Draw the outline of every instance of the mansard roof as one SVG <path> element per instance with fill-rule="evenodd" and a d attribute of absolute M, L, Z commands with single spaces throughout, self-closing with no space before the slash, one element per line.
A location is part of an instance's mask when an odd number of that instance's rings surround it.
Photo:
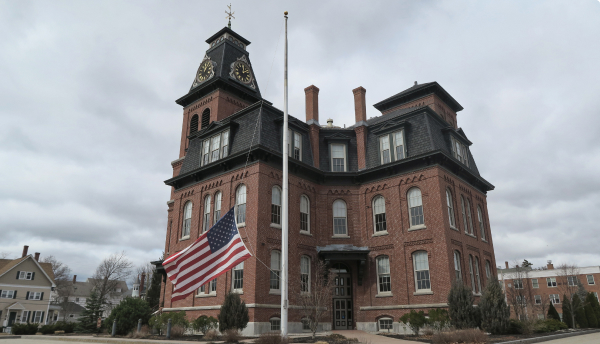
<path fill-rule="evenodd" d="M 407 89 L 388 98 L 373 105 L 377 110 L 382 111 L 388 110 L 403 104 L 423 97 L 432 94 L 436 95 L 449 106 L 452 110 L 457 112 L 463 110 L 463 107 L 447 92 L 436 82 L 428 82 L 430 83 L 417 84 Z"/>

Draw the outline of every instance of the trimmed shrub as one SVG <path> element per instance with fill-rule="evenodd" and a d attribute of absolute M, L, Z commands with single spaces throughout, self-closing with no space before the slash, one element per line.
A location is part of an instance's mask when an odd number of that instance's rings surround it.
<path fill-rule="evenodd" d="M 13 324 L 13 325 L 11 329 L 12 334 L 17 335 L 34 335 L 37 333 L 39 324 L 35 323 L 26 323 L 22 324 Z"/>
<path fill-rule="evenodd" d="M 203 333 L 201 334 L 205 334 L 209 331 L 217 328 L 218 326 L 218 320 L 212 316 L 208 317 L 206 315 L 202 315 L 196 319 L 191 323 L 192 328 L 196 331 Z"/>
<path fill-rule="evenodd" d="M 523 326 L 522 322 L 516 319 L 510 319 L 509 322 L 507 330 L 508 335 L 509 334 L 522 334 L 523 332 Z"/>
<path fill-rule="evenodd" d="M 112 326 L 115 319 L 117 320 L 116 333 L 119 335 L 125 335 L 131 331 L 137 329 L 138 320 L 142 318 L 142 324 L 148 324 L 152 311 L 148 303 L 144 300 L 140 298 L 126 297 L 112 310 L 109 317 L 105 321 L 105 325 L 108 330 L 112 332 Z"/>
<path fill-rule="evenodd" d="M 535 332 L 541 333 L 546 332 L 553 332 L 555 331 L 567 329 L 568 327 L 566 324 L 558 320 L 554 319 L 548 319 L 540 321 L 536 324 L 536 326 Z"/>
<path fill-rule="evenodd" d="M 500 334 L 505 333 L 508 327 L 510 315 L 510 310 L 505 300 L 504 293 L 498 282 L 497 278 L 494 274 L 488 281 L 478 305 L 481 316 L 481 327 L 492 334 Z"/>
<path fill-rule="evenodd" d="M 53 325 L 45 325 L 41 327 L 39 331 L 40 332 L 45 335 L 50 334 L 54 334 L 55 330 L 55 326 Z"/>
<path fill-rule="evenodd" d="M 248 309 L 237 293 L 228 293 L 225 297 L 225 299 L 221 307 L 218 317 L 219 327 L 219 331 L 223 334 L 226 330 L 233 329 L 241 331 L 246 327 L 249 321 Z"/>
<path fill-rule="evenodd" d="M 408 325 L 417 337 L 421 328 L 427 324 L 427 320 L 425 316 L 423 311 L 416 312 L 415 310 L 411 310 L 410 312 L 403 315 L 399 320 Z"/>
<path fill-rule="evenodd" d="M 448 304 L 450 320 L 451 324 L 457 329 L 463 329 L 476 327 L 478 318 L 477 314 L 478 310 L 473 307 L 473 294 L 471 289 L 467 287 L 461 282 L 458 282 L 453 284 L 448 295 Z"/>

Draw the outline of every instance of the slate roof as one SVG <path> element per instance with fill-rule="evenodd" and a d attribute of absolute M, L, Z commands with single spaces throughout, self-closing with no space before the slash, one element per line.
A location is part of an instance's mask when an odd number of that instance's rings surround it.
<path fill-rule="evenodd" d="M 456 112 L 463 110 L 463 107 L 447 92 L 436 82 L 428 82 L 430 83 L 417 84 L 388 98 L 373 105 L 373 106 L 380 111 L 384 111 L 424 96 L 430 94 L 435 94 Z"/>

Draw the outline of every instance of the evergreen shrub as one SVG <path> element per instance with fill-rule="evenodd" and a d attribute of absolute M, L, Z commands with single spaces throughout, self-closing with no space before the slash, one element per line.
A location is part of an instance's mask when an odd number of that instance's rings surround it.
<path fill-rule="evenodd" d="M 479 311 L 473 306 L 473 294 L 471 289 L 467 287 L 461 282 L 458 282 L 453 284 L 448 295 L 448 304 L 450 320 L 451 324 L 457 329 L 462 329 L 477 327 L 478 314 L 475 314 Z"/>
<path fill-rule="evenodd" d="M 233 329 L 241 331 L 246 327 L 249 321 L 248 309 L 237 293 L 228 293 L 225 297 L 218 316 L 219 330 L 223 334 L 226 330 Z"/>
<path fill-rule="evenodd" d="M 481 316 L 481 327 L 492 334 L 501 334 L 505 333 L 509 325 L 510 309 L 505 300 L 504 293 L 498 282 L 497 277 L 493 276 L 488 280 L 487 285 L 483 291 L 481 299 L 478 305 Z"/>
<path fill-rule="evenodd" d="M 134 330 L 137 329 L 139 319 L 142 319 L 142 324 L 148 324 L 152 311 L 148 303 L 144 300 L 140 298 L 126 297 L 113 309 L 109 317 L 105 321 L 105 326 L 110 333 L 112 331 L 113 321 L 117 319 L 116 333 L 119 335 L 125 335 Z"/>

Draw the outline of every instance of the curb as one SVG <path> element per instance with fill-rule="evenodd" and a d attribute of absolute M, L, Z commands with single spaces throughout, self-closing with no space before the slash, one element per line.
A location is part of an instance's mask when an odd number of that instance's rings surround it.
<path fill-rule="evenodd" d="M 190 344 L 194 342 L 185 342 L 174 340 L 148 340 L 138 339 L 106 338 L 99 338 L 95 337 L 91 338 L 73 337 L 59 337 L 37 336 L 32 336 L 25 339 L 33 339 L 58 341 L 69 342 L 99 343 L 118 344 L 158 344 L 169 343 L 178 344 L 183 343 Z M 218 341 L 215 343 L 219 343 L 223 341 Z"/>
<path fill-rule="evenodd" d="M 600 330 L 588 330 L 590 331 L 572 332 L 546 336 L 534 338 L 523 339 L 498 343 L 496 344 L 524 344 L 539 343 L 553 340 L 558 339 L 565 338 L 582 335 L 595 333 L 600 332 Z"/>
<path fill-rule="evenodd" d="M 17 339 L 21 338 L 21 336 L 11 335 L 0 335 L 0 340 L 5 339 Z"/>

